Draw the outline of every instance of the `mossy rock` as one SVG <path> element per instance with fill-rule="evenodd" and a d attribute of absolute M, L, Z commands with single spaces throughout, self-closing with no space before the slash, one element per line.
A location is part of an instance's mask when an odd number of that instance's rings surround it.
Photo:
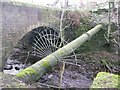
<path fill-rule="evenodd" d="M 119 82 L 120 76 L 118 75 L 117 75 L 105 72 L 99 72 L 94 80 L 92 85 L 91 88 L 116 88 L 120 88 L 120 80 Z M 91 89 L 91 90 L 92 90 L 93 89 Z"/>

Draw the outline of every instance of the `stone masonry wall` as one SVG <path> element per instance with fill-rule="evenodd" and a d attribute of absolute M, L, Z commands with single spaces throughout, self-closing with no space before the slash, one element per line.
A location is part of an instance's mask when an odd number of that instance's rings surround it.
<path fill-rule="evenodd" d="M 30 6 L 24 5 L 26 4 L 21 4 L 17 3 L 15 4 L 12 2 L 2 2 L 2 8 L 1 6 L 2 10 L 2 13 L 1 11 L 2 17 L 2 22 L 1 20 L 2 26 L 2 60 L 5 61 L 8 57 L 13 49 L 13 48 L 22 37 L 28 32 L 34 28 L 40 26 L 44 25 L 49 26 L 53 28 L 57 28 L 57 25 L 59 25 L 59 19 L 60 14 L 59 11 L 53 10 L 50 9 L 50 10 L 46 8 L 35 7 L 28 5 Z M 58 19 L 55 19 L 56 16 Z M 4 65 L 4 62 L 3 63 Z"/>

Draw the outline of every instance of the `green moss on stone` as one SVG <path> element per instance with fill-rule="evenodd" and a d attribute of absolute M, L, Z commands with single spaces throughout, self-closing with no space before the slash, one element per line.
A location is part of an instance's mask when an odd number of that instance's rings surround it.
<path fill-rule="evenodd" d="M 118 75 L 113 74 L 105 72 L 101 72 L 97 74 L 96 78 L 95 78 L 91 87 L 92 88 L 120 88 L 120 81 L 119 83 L 120 76 Z"/>

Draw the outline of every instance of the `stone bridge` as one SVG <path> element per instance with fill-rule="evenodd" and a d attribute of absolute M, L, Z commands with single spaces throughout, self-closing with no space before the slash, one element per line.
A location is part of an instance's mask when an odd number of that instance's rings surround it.
<path fill-rule="evenodd" d="M 16 2 L 10 2 L 0 1 L 1 4 L 0 9 L 1 13 L 0 14 L 0 22 L 2 26 L 1 27 L 2 31 L 0 37 L 1 35 L 0 41 L 2 38 L 1 56 L 0 65 L 1 63 L 0 67 L 2 67 L 7 59 L 10 55 L 12 53 L 13 49 L 23 37 L 24 36 L 29 32 L 33 30 L 35 28 L 42 26 L 47 26 L 53 29 L 58 31 L 59 33 L 60 29 L 61 21 L 63 22 L 63 25 L 62 25 L 66 32 L 64 33 L 65 37 L 66 35 L 68 40 L 68 37 L 70 41 L 74 39 L 75 37 L 74 29 L 76 29 L 76 27 L 79 27 L 80 19 L 80 15 L 81 13 L 69 10 L 68 10 L 64 13 L 63 20 L 61 20 L 62 11 L 61 9 L 57 9 L 54 7 L 47 7 L 31 4 Z M 1 68 L 0 68 L 1 71 L 3 69 Z M 64 26 L 69 25 L 66 27 Z"/>
<path fill-rule="evenodd" d="M 1 14 L 2 32 L 2 46 L 1 50 L 2 52 L 2 56 L 1 63 L 5 61 L 9 56 L 14 47 L 23 36 L 34 28 L 41 26 L 48 26 L 56 30 L 60 29 L 59 28 L 60 18 L 61 12 L 60 10 L 56 10 L 52 8 L 49 9 L 45 7 L 37 6 L 23 3 L 7 2 L 1 2 L 1 6 L 2 12 L 0 14 Z"/>

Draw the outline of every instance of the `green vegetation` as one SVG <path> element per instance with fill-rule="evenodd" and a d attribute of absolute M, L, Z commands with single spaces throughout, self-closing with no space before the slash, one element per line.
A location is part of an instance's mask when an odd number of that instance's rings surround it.
<path fill-rule="evenodd" d="M 90 52 L 103 51 L 104 50 L 109 52 L 113 52 L 113 48 L 112 50 L 113 45 L 111 41 L 111 43 L 107 43 L 107 41 L 105 37 L 105 36 L 107 33 L 107 28 L 108 26 L 107 25 L 103 27 L 102 30 L 98 31 L 100 32 L 98 33 L 91 38 L 89 38 L 91 39 L 87 41 L 89 42 L 87 42 L 81 46 L 81 47 L 76 50 L 76 53 L 83 53 Z M 75 29 L 76 37 L 77 37 L 85 33 L 93 27 L 89 25 L 87 25 L 85 24 L 90 22 L 89 19 L 85 19 L 87 20 L 82 20 L 83 24 L 76 30 Z M 113 22 L 111 25 L 111 29 L 113 30 L 111 30 L 112 32 L 115 31 L 115 26 Z"/>
<path fill-rule="evenodd" d="M 103 47 L 105 43 L 107 43 L 104 37 L 105 30 L 100 30 L 102 31 L 98 31 L 100 32 L 98 33 L 91 38 L 89 38 L 91 39 L 75 51 L 79 53 L 86 52 L 92 51 L 90 52 L 97 51 L 106 49 L 108 49 Z M 82 34 L 86 32 L 86 30 L 89 30 L 90 26 L 85 29 L 80 29 L 84 27 L 80 27 L 76 32 L 78 34 Z M 78 35 L 77 34 L 77 36 L 78 36 Z"/>
<path fill-rule="evenodd" d="M 101 72 L 97 74 L 96 78 L 95 78 L 91 87 L 92 88 L 120 88 L 120 81 L 119 83 L 120 76 L 118 75 L 113 74 L 105 72 Z"/>

